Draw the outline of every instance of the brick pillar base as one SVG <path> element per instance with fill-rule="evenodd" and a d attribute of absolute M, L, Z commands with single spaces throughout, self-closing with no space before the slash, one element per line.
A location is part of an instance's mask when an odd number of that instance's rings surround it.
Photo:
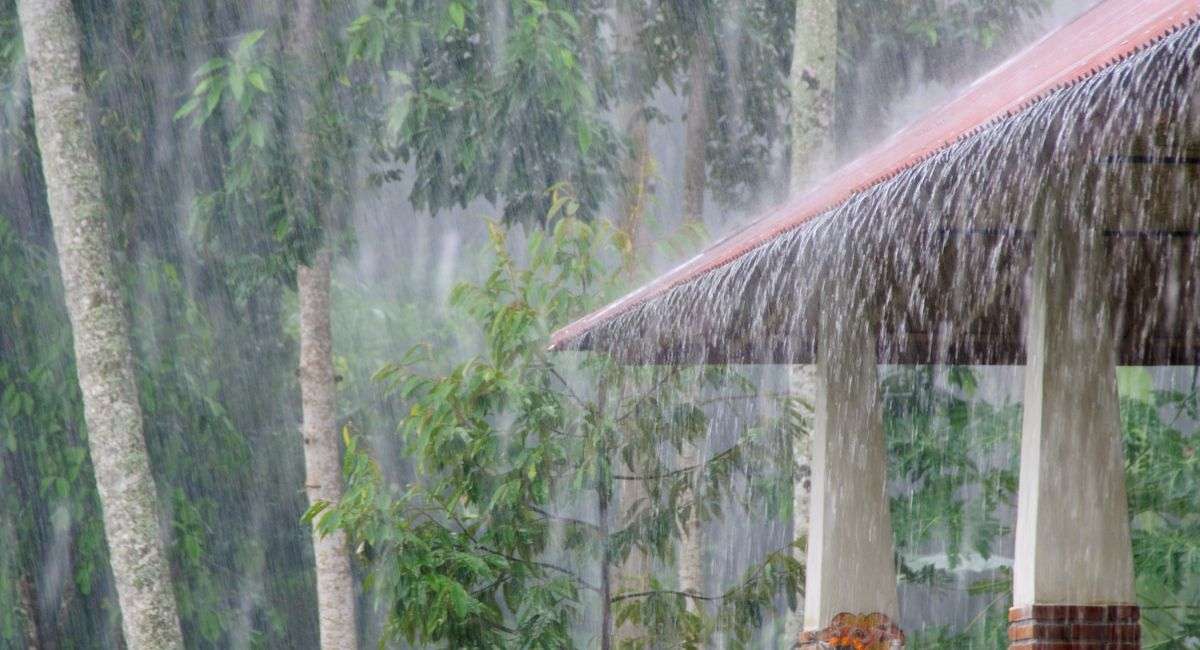
<path fill-rule="evenodd" d="M 1140 648 L 1139 608 L 1131 605 L 1096 606 L 1056 605 L 1031 605 L 1009 609 L 1009 634 L 1010 650 L 1135 650 Z"/>

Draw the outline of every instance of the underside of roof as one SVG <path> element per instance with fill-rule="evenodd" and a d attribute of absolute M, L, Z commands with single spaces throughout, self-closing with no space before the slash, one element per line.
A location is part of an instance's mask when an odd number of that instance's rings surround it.
<path fill-rule="evenodd" d="M 852 288 L 880 323 L 880 362 L 1020 363 L 1023 289 L 1031 236 L 1052 217 L 1099 231 L 1116 264 L 1111 279 L 1122 339 L 1121 363 L 1151 365 L 1200 363 L 1200 282 L 1196 281 L 1200 154 L 1195 97 L 1200 0 L 1106 0 L 977 80 L 956 97 L 829 176 L 809 191 L 639 289 L 554 333 L 551 349 L 599 349 L 635 362 L 806 362 L 816 340 L 813 315 L 835 293 Z"/>

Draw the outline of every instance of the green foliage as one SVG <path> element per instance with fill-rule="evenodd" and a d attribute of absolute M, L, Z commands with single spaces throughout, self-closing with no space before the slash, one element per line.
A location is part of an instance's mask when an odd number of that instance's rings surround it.
<path fill-rule="evenodd" d="M 228 55 L 211 58 L 195 71 L 191 97 L 174 114 L 175 121 L 189 117 L 223 163 L 217 184 L 193 200 L 190 228 L 192 237 L 204 246 L 225 249 L 213 261 L 227 266 L 236 277 L 235 285 L 251 291 L 273 282 L 289 283 L 296 264 L 307 260 L 322 233 L 318 214 L 306 204 L 308 172 L 300 169 L 294 146 L 300 130 L 307 127 L 288 114 L 288 98 L 303 91 L 290 87 L 297 76 L 321 74 L 284 60 L 278 43 L 264 43 L 265 29 L 246 33 Z M 289 86 L 289 93 L 279 92 L 280 80 Z"/>
<path fill-rule="evenodd" d="M 211 59 L 195 72 L 197 83 L 192 92 L 192 97 L 173 114 L 176 120 L 191 116 L 197 126 L 203 125 L 221 103 L 226 96 L 233 105 L 238 116 L 237 121 L 238 127 L 230 144 L 232 149 L 237 150 L 246 143 L 261 149 L 265 146 L 265 125 L 252 114 L 261 102 L 257 94 L 271 95 L 270 85 L 274 76 L 270 67 L 261 58 L 255 46 L 265 34 L 265 30 L 256 30 L 243 37 L 230 57 L 219 57 Z"/>
<path fill-rule="evenodd" d="M 885 401 L 885 432 L 888 442 L 891 479 L 906 487 L 903 493 L 892 498 L 891 509 L 900 553 L 933 540 L 941 541 L 949 570 L 957 569 L 967 552 L 987 561 L 993 555 L 996 538 L 1008 532 L 1012 527 L 996 518 L 1001 506 L 1014 502 L 1017 485 L 1017 468 L 1014 450 L 1020 423 L 1020 405 L 995 406 L 975 398 L 976 379 L 971 369 L 952 367 L 947 371 L 945 388 L 936 384 L 936 367 L 922 366 L 893 372 L 883 382 Z M 933 573 L 901 564 L 901 574 L 913 580 L 933 579 Z M 997 456 L 1009 461 L 996 463 Z"/>
<path fill-rule="evenodd" d="M 1011 523 L 996 520 L 998 509 L 1015 505 L 1020 404 L 996 407 L 973 398 L 975 379 L 970 369 L 950 368 L 944 384 L 937 383 L 932 368 L 896 370 L 884 380 L 885 417 L 893 482 L 904 486 L 902 493 L 891 501 L 902 580 L 949 588 L 968 551 L 985 560 L 995 552 L 998 541 L 1011 533 Z M 1178 423 L 1195 421 L 1198 411 L 1195 385 L 1185 390 L 1154 390 L 1148 373 L 1141 369 L 1122 369 L 1121 414 L 1125 441 L 1126 477 L 1144 647 L 1180 647 L 1196 636 L 1200 616 L 1200 519 L 1195 512 L 1196 494 L 1200 493 L 1200 464 L 1196 436 L 1179 430 Z M 1011 601 L 1011 571 L 1002 567 L 968 585 L 965 596 L 987 596 L 986 603 L 962 629 L 954 631 L 939 627 L 917 631 L 911 640 L 918 648 L 992 648 L 1006 643 L 1006 611 Z M 928 552 L 931 547 L 945 554 L 946 566 L 914 565 L 909 561 L 916 552 Z"/>
<path fill-rule="evenodd" d="M 367 583 L 389 613 L 385 641 L 448 644 L 453 647 L 568 647 L 579 641 L 581 612 L 594 611 L 598 598 L 611 593 L 616 619 L 602 622 L 606 629 L 630 620 L 653 630 L 655 644 L 672 637 L 690 647 L 717 627 L 748 640 L 780 593 L 797 587 L 798 568 L 789 553 L 777 553 L 723 595 L 697 595 L 721 603 L 717 617 L 708 621 L 685 611 L 686 596 L 654 581 L 630 591 L 606 580 L 634 552 L 670 561 L 682 525 L 694 509 L 705 519 L 717 517 L 736 473 L 769 466 L 769 454 L 756 452 L 746 440 L 694 467 L 676 467 L 672 460 L 684 443 L 697 444 L 707 431 L 708 417 L 702 408 L 704 389 L 741 385 L 736 377 L 720 369 L 626 368 L 599 354 L 571 360 L 544 349 L 551 326 L 590 307 L 614 290 L 621 235 L 605 223 L 558 216 L 550 232 L 533 231 L 521 259 L 512 255 L 503 227 L 491 223 L 493 267 L 482 283 L 459 285 L 452 304 L 482 330 L 483 352 L 449 368 L 422 346 L 378 375 L 412 406 L 400 426 L 420 480 L 392 490 L 371 455 L 351 437 L 346 462 L 347 491 L 339 505 L 317 504 L 309 512 L 323 530 L 345 529 L 369 570 Z M 572 199 L 557 194 L 550 199 L 565 214 L 573 213 Z M 644 496 L 633 502 L 622 496 L 633 482 L 641 484 Z M 736 461 L 743 458 L 762 458 L 758 464 Z M 634 648 L 652 639 L 634 639 Z"/>
<path fill-rule="evenodd" d="M 505 222 L 539 222 L 550 210 L 548 189 L 563 181 L 575 188 L 582 216 L 592 216 L 607 195 L 616 155 L 616 139 L 603 115 L 604 100 L 581 58 L 594 38 L 594 7 L 567 0 L 522 0 L 492 9 L 484 2 L 428 2 L 424 0 L 378 0 L 348 26 L 346 52 L 350 62 L 379 98 L 375 118 L 379 133 L 377 157 L 396 166 L 375 175 L 375 181 L 411 179 L 410 203 L 432 213 L 482 197 L 502 207 Z M 493 28 L 502 20 L 508 30 Z"/>
<path fill-rule="evenodd" d="M 1121 411 L 1126 443 L 1127 492 L 1130 508 L 1138 597 L 1142 610 L 1143 647 L 1182 647 L 1200 635 L 1200 554 L 1200 514 L 1196 511 L 1197 496 L 1200 492 L 1200 442 L 1195 433 L 1186 434 L 1177 427 L 1181 421 L 1196 422 L 1198 394 L 1194 380 L 1186 391 L 1156 391 L 1139 399 L 1136 394 L 1122 397 Z"/>
<path fill-rule="evenodd" d="M 0 482 L 5 486 L 0 495 L 0 535 L 11 541 L 46 536 L 71 544 L 70 562 L 65 568 L 64 601 L 90 595 L 106 578 L 107 557 L 100 528 L 99 507 L 87 455 L 81 401 L 76 382 L 70 335 L 52 258 L 21 241 L 6 219 L 0 219 Z M 26 626 L 37 626 L 34 614 L 42 550 L 33 544 L 5 544 L 0 547 L 0 572 L 7 577 L 0 586 L 0 643 L 22 639 Z"/>
<path fill-rule="evenodd" d="M 16 14 L 14 0 L 6 0 L 0 3 L 0 142 L 6 150 L 14 152 L 23 147 L 28 147 L 31 140 L 27 135 L 29 127 L 29 92 L 26 78 L 22 71 L 24 60 L 24 49 Z"/>
<path fill-rule="evenodd" d="M 73 641 L 85 646 L 91 633 L 102 639 L 116 601 L 109 582 L 105 543 L 88 452 L 72 353 L 71 334 L 52 257 L 17 237 L 6 219 L 0 219 L 0 414 L 0 512 L 5 523 L 0 532 L 23 541 L 0 549 L 0 571 L 12 576 L 0 590 L 0 647 L 21 638 L 27 625 L 40 627 L 43 638 L 54 629 L 75 631 Z M 240 613 L 236 608 L 239 585 L 228 573 L 261 565 L 263 550 L 255 539 L 254 521 L 220 505 L 240 502 L 252 489 L 246 439 L 226 414 L 222 383 L 213 364 L 216 341 L 197 304 L 187 297 L 178 274 L 170 264 L 147 262 L 132 279 L 140 300 L 132 301 L 140 400 L 152 466 L 171 520 L 173 546 L 170 553 L 183 625 L 193 647 L 225 647 Z M 43 556 L 58 544 L 65 549 L 66 584 L 41 583 Z M 63 590 L 58 621 L 30 619 L 42 587 Z"/>

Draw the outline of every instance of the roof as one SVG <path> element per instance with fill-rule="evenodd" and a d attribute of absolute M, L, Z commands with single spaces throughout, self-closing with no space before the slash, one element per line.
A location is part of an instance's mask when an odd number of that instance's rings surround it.
<path fill-rule="evenodd" d="M 691 259 L 618 300 L 558 330 L 552 335 L 551 350 L 579 349 L 586 334 L 641 305 L 659 298 L 674 288 L 703 277 L 850 201 L 853 197 L 912 168 L 992 124 L 1028 110 L 1055 91 L 1090 78 L 1200 17 L 1200 0 L 1105 0 L 1064 26 L 1056 29 L 963 89 L 955 98 L 937 107 L 872 150 L 835 171 L 808 192 L 771 211 L 738 232 L 718 242 Z"/>

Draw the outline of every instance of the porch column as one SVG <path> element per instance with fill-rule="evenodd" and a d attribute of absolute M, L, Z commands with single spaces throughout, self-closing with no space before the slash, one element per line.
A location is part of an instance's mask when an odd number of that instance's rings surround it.
<path fill-rule="evenodd" d="M 1048 228 L 1041 232 L 1035 245 L 1027 321 L 1024 411 L 1014 569 L 1014 606 L 1010 613 L 1010 648 L 1139 648 L 1139 633 L 1124 475 L 1123 448 L 1116 383 L 1116 344 L 1102 231 Z"/>
<path fill-rule="evenodd" d="M 806 587 L 800 648 L 815 648 L 848 636 L 862 634 L 903 644 L 903 635 L 895 625 L 898 617 L 898 598 L 893 553 L 893 538 L 886 489 L 886 459 L 876 365 L 876 335 L 862 317 L 848 317 L 842 309 L 822 309 L 816 357 L 814 427 L 811 438 L 811 499 L 806 562 Z"/>

